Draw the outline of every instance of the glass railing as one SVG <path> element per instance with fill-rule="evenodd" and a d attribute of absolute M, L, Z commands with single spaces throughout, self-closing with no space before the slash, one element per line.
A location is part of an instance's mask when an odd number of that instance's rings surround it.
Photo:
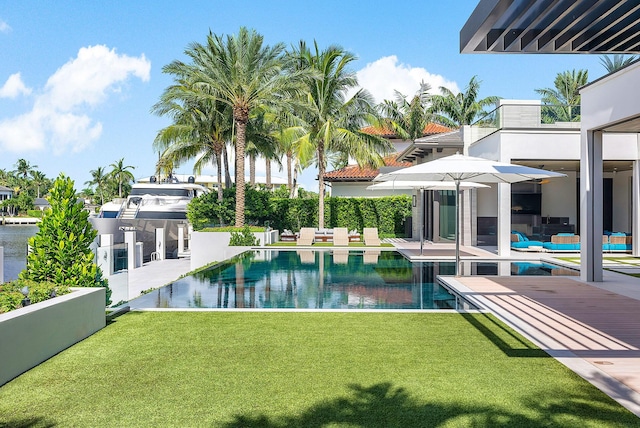
<path fill-rule="evenodd" d="M 492 133 L 502 129 L 538 129 L 542 128 L 561 129 L 580 129 L 580 106 L 558 105 L 524 104 L 517 104 L 503 104 L 485 115 L 471 125 L 471 141 L 475 142 L 483 138 Z"/>

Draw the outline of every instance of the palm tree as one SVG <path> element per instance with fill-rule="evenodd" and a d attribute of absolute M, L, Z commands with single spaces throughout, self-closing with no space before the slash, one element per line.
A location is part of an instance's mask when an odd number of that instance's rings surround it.
<path fill-rule="evenodd" d="M 14 166 L 16 167 L 15 173 L 21 176 L 22 176 L 22 178 L 26 179 L 31 172 L 36 168 L 37 168 L 37 165 L 31 165 L 27 160 L 20 158 Z"/>
<path fill-rule="evenodd" d="M 46 176 L 45 174 L 39 171 L 35 170 L 31 172 L 31 185 L 36 187 L 37 191 L 37 198 L 40 198 L 41 193 L 40 191 L 42 187 L 46 187 L 50 184 L 50 180 Z"/>
<path fill-rule="evenodd" d="M 573 70 L 558 73 L 554 81 L 554 88 L 548 88 L 536 89 L 535 91 L 542 96 L 541 99 L 545 106 L 542 111 L 543 119 L 546 123 L 553 123 L 559 121 L 567 122 L 580 120 L 580 99 L 579 88 L 587 84 L 588 78 L 588 70 Z"/>
<path fill-rule="evenodd" d="M 480 117 L 486 114 L 484 109 L 495 104 L 500 98 L 496 96 L 489 96 L 480 100 L 477 100 L 481 81 L 477 80 L 477 76 L 473 76 L 463 92 L 455 94 L 446 87 L 440 87 L 441 95 L 433 95 L 431 98 L 432 105 L 430 109 L 433 114 L 434 121 L 450 127 L 458 127 L 471 124 Z"/>
<path fill-rule="evenodd" d="M 232 122 L 231 109 L 226 105 L 218 101 L 209 99 L 203 99 L 193 85 L 182 77 L 176 76 L 176 84 L 166 89 L 158 103 L 153 106 L 152 111 L 159 115 L 167 115 L 172 117 L 174 123 L 159 131 L 154 142 L 154 147 L 162 152 L 160 164 L 173 166 L 188 160 L 196 159 L 193 169 L 195 174 L 200 174 L 204 166 L 215 160 L 217 166 L 218 196 L 218 201 L 222 201 L 223 197 L 222 180 L 222 159 L 226 144 L 226 140 L 231 138 L 231 126 Z"/>
<path fill-rule="evenodd" d="M 273 130 L 279 126 L 276 122 L 276 116 L 271 112 L 269 112 L 264 109 L 258 109 L 250 120 L 247 127 L 247 143 L 246 152 L 249 156 L 250 178 L 250 184 L 255 187 L 255 180 L 256 158 L 260 156 L 265 159 L 267 168 L 266 175 L 266 186 L 270 188 L 270 163 L 272 159 L 276 158 L 279 143 L 273 135 Z"/>
<path fill-rule="evenodd" d="M 612 73 L 617 70 L 626 66 L 638 59 L 638 55 L 631 55 L 627 56 L 620 54 L 616 54 L 612 56 L 606 55 L 600 56 L 600 62 L 605 68 L 608 73 Z"/>
<path fill-rule="evenodd" d="M 395 101 L 385 100 L 379 107 L 382 116 L 381 125 L 394 131 L 396 135 L 403 139 L 410 140 L 414 140 L 423 136 L 426 125 L 432 121 L 432 114 L 429 109 L 431 97 L 428 92 L 431 88 L 428 83 L 422 82 L 418 91 L 409 101 L 406 96 L 395 90 Z"/>
<path fill-rule="evenodd" d="M 209 33 L 206 44 L 191 43 L 185 53 L 192 59 L 192 65 L 175 61 L 165 67 L 164 71 L 190 77 L 190 81 L 200 90 L 202 97 L 218 101 L 228 105 L 232 110 L 235 138 L 236 164 L 235 168 L 236 182 L 236 202 L 235 225 L 239 227 L 244 225 L 245 217 L 245 201 L 244 164 L 246 141 L 246 128 L 252 111 L 258 107 L 276 104 L 293 104 L 300 90 L 299 80 L 294 74 L 286 73 L 283 64 L 284 45 L 279 43 L 271 47 L 263 44 L 263 37 L 254 30 L 241 27 L 237 35 L 230 35 L 225 38 Z"/>
<path fill-rule="evenodd" d="M 330 46 L 322 52 L 314 42 L 315 49 L 311 51 L 304 42 L 300 42 L 300 46 L 291 53 L 293 66 L 312 70 L 315 76 L 308 78 L 307 111 L 300 114 L 307 132 L 301 139 L 301 145 L 310 144 L 315 150 L 319 184 L 318 227 L 324 227 L 324 205 L 325 191 L 324 176 L 327 168 L 327 153 L 339 153 L 352 157 L 361 165 L 376 167 L 382 164 L 382 154 L 388 153 L 392 148 L 391 143 L 381 138 L 364 133 L 360 130 L 365 124 L 373 122 L 375 111 L 373 100 L 368 92 L 361 89 L 348 100 L 345 96 L 346 91 L 357 86 L 357 77 L 346 68 L 357 57 L 338 46 Z"/>
<path fill-rule="evenodd" d="M 90 181 L 85 182 L 85 185 L 91 186 L 95 185 L 100 195 L 101 205 L 104 205 L 104 189 L 108 182 L 109 175 L 105 173 L 105 169 L 102 167 L 98 167 L 97 169 L 89 171 L 92 177 Z"/>
<path fill-rule="evenodd" d="M 122 192 L 123 184 L 127 184 L 136 179 L 128 169 L 135 169 L 135 167 L 127 165 L 126 167 L 124 164 L 124 158 L 122 158 L 116 162 L 111 164 L 112 169 L 109 175 L 117 181 L 118 185 L 118 192 L 119 198 L 122 198 Z"/>

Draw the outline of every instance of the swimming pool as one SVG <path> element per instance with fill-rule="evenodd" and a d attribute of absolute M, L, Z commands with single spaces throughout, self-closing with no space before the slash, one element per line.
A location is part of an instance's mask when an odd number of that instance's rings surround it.
<path fill-rule="evenodd" d="M 402 310 L 469 309 L 470 305 L 439 284 L 435 278 L 439 275 L 455 275 L 455 261 L 411 262 L 396 251 L 367 250 L 363 251 L 334 249 L 321 251 L 307 250 L 262 250 L 246 252 L 223 263 L 188 276 L 130 301 L 129 306 L 133 309 L 164 308 L 197 308 L 238 309 L 251 308 L 274 309 L 398 309 Z M 499 269 L 496 262 L 470 262 L 470 269 L 478 275 L 496 275 Z"/>

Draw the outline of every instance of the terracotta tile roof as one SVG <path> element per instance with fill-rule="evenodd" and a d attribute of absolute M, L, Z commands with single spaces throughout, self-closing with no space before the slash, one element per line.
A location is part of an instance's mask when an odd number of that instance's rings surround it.
<path fill-rule="evenodd" d="M 362 128 L 362 131 L 371 135 L 377 135 L 383 137 L 392 138 L 397 136 L 394 131 L 387 128 L 370 126 L 368 127 Z M 424 136 L 453 131 L 453 129 L 439 124 L 433 123 L 429 123 L 424 128 L 423 132 Z"/>
<path fill-rule="evenodd" d="M 325 174 L 325 180 L 330 182 L 337 181 L 370 181 L 379 174 L 379 169 L 367 168 L 362 168 L 357 165 L 348 165 L 347 167 L 337 170 L 329 172 Z M 388 167 L 408 167 L 412 165 L 412 162 L 398 162 L 396 159 L 398 153 L 393 154 L 383 158 L 384 165 Z"/>

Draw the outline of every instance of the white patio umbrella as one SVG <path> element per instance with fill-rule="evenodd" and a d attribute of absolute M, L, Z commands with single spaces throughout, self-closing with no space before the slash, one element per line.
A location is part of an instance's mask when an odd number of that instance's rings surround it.
<path fill-rule="evenodd" d="M 456 186 L 454 182 L 432 181 L 406 181 L 394 180 L 392 181 L 381 181 L 367 187 L 367 190 L 398 190 L 419 189 L 420 191 L 429 190 L 455 190 Z M 490 187 L 487 185 L 470 182 L 460 182 L 460 189 L 468 189 L 473 188 Z M 423 255 L 424 233 L 424 214 L 422 213 L 421 217 L 420 244 L 420 255 Z"/>
<path fill-rule="evenodd" d="M 459 206 L 459 195 L 461 183 L 465 181 L 470 181 L 480 183 L 514 183 L 522 181 L 566 176 L 565 174 L 519 165 L 494 161 L 482 158 L 466 156 L 458 153 L 453 155 L 394 171 L 390 173 L 380 175 L 373 181 L 391 181 L 396 182 L 421 180 L 428 181 L 451 182 L 455 183 L 456 197 L 455 201 L 456 209 L 456 224 L 455 229 L 456 259 L 455 276 L 459 275 L 459 263 L 460 259 L 459 248 L 459 223 L 460 219 Z"/>

